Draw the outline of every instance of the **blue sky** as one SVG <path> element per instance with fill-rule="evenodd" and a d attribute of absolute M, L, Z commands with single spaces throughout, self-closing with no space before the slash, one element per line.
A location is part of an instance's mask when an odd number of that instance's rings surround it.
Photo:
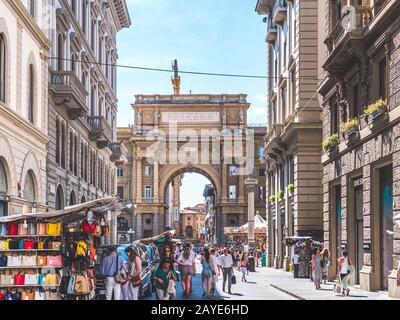
<path fill-rule="evenodd" d="M 265 25 L 255 11 L 256 0 L 127 0 L 132 22 L 131 28 L 121 31 L 118 36 L 119 64 L 161 68 L 170 68 L 172 59 L 178 59 L 180 70 L 223 73 L 232 73 L 266 75 L 266 60 Z M 213 77 L 182 74 L 181 92 L 188 94 L 191 89 L 193 94 L 200 93 L 246 93 L 251 106 L 248 116 L 250 123 L 265 123 L 265 97 L 266 79 L 258 79 Z M 136 94 L 172 94 L 171 74 L 118 68 L 118 93 L 119 103 L 118 126 L 126 126 L 133 123 L 133 113 L 131 106 Z"/>

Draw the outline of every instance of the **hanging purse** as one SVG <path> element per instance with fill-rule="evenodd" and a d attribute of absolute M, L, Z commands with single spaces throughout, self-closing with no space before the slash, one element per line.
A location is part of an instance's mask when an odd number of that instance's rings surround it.
<path fill-rule="evenodd" d="M 18 235 L 18 225 L 15 223 L 9 223 L 8 226 L 8 235 Z"/>
<path fill-rule="evenodd" d="M 39 289 L 40 290 L 36 290 L 35 293 L 34 300 L 43 300 L 41 301 L 45 300 L 45 293 Z"/>
<path fill-rule="evenodd" d="M 36 266 L 47 266 L 47 257 L 45 256 L 37 256 L 36 259 Z"/>
<path fill-rule="evenodd" d="M 87 234 L 94 234 L 96 229 L 96 225 L 95 223 L 89 224 L 89 223 L 86 219 L 82 224 L 82 231 Z"/>
<path fill-rule="evenodd" d="M 34 223 L 29 223 L 28 226 L 28 234 L 31 235 L 36 235 L 37 231 L 36 228 L 36 224 Z"/>
<path fill-rule="evenodd" d="M 0 236 L 7 236 L 8 234 L 8 229 L 7 224 L 3 223 L 0 223 Z"/>
<path fill-rule="evenodd" d="M 32 241 L 34 240 L 25 240 L 23 245 L 23 249 L 28 250 L 33 250 L 35 246 L 34 242 Z"/>
<path fill-rule="evenodd" d="M 38 223 L 37 226 L 37 235 L 46 235 L 46 224 L 44 223 Z"/>
<path fill-rule="evenodd" d="M 46 234 L 49 235 L 56 235 L 54 236 L 60 235 L 61 231 L 61 223 L 49 223 L 47 224 L 46 225 Z"/>
<path fill-rule="evenodd" d="M 76 278 L 74 289 L 77 294 L 87 294 L 90 292 L 85 276 L 81 275 L 77 275 Z"/>
<path fill-rule="evenodd" d="M 8 257 L 7 266 L 10 267 L 18 267 L 22 266 L 22 256 L 16 255 L 12 255 Z"/>
<path fill-rule="evenodd" d="M 28 235 L 28 225 L 24 223 L 19 223 L 18 226 L 18 235 Z M 27 227 L 24 227 L 25 226 Z"/>
<path fill-rule="evenodd" d="M 87 244 L 83 241 L 79 241 L 76 248 L 76 252 L 77 256 L 85 256 L 86 254 L 87 248 Z"/>
<path fill-rule="evenodd" d="M 0 258 L 0 267 L 6 267 L 7 265 L 7 263 L 8 257 L 4 255 L 1 255 Z"/>
<path fill-rule="evenodd" d="M 29 290 L 27 289 L 22 291 L 21 300 L 34 300 L 35 294 L 33 290 Z"/>
<path fill-rule="evenodd" d="M 36 256 L 34 255 L 26 255 L 22 256 L 22 266 L 27 267 L 37 266 L 36 265 Z"/>
<path fill-rule="evenodd" d="M 100 237 L 102 233 L 102 230 L 100 225 L 96 223 L 96 225 L 94 235 L 98 237 Z"/>
<path fill-rule="evenodd" d="M 19 271 L 18 273 L 14 275 L 14 285 L 25 285 L 25 271 Z"/>
<path fill-rule="evenodd" d="M 60 255 L 53 256 L 49 255 L 47 257 L 47 265 L 50 266 L 62 266 L 62 256 Z"/>

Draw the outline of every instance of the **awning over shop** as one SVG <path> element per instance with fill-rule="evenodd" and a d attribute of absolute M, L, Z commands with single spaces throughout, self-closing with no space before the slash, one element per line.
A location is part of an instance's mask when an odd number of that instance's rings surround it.
<path fill-rule="evenodd" d="M 45 219 L 49 221 L 54 220 L 62 220 L 66 223 L 71 223 L 79 220 L 85 217 L 88 209 L 94 212 L 100 212 L 114 211 L 118 210 L 120 211 L 124 210 L 128 207 L 123 204 L 122 200 L 118 197 L 112 196 L 102 198 L 93 200 L 85 203 L 67 207 L 65 209 L 51 212 L 43 213 L 28 213 L 5 216 L 0 218 L 0 223 L 6 223 L 26 219 L 36 218 L 37 219 Z"/>
<path fill-rule="evenodd" d="M 255 215 L 254 218 L 254 231 L 256 235 L 265 235 L 266 237 L 267 223 L 265 219 L 264 219 L 259 215 Z M 227 235 L 234 236 L 247 235 L 248 233 L 248 223 L 246 223 L 246 224 L 240 227 L 225 227 L 224 230 L 224 234 Z"/>

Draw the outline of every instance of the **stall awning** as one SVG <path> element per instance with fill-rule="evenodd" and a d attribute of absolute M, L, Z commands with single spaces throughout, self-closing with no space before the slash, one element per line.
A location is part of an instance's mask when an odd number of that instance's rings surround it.
<path fill-rule="evenodd" d="M 41 213 L 29 213 L 19 214 L 2 217 L 0 219 L 0 223 L 6 223 L 20 220 L 25 219 L 30 219 L 34 218 L 38 219 L 55 220 L 62 220 L 66 223 L 70 223 L 78 221 L 86 216 L 86 212 L 90 209 L 94 212 L 103 212 L 119 210 L 124 210 L 126 206 L 122 202 L 119 197 L 110 196 L 102 198 L 93 200 L 85 203 L 67 207 L 65 209 L 51 212 Z"/>

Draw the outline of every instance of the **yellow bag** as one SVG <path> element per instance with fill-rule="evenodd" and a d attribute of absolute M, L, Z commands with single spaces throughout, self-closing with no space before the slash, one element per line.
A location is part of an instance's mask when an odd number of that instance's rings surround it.
<path fill-rule="evenodd" d="M 87 248 L 87 244 L 83 241 L 79 241 L 77 245 L 76 252 L 78 257 L 79 256 L 84 256 L 86 254 Z"/>
<path fill-rule="evenodd" d="M 39 242 L 38 243 L 38 249 L 42 250 L 46 248 L 44 248 L 45 241 L 41 241 Z"/>
<path fill-rule="evenodd" d="M 46 226 L 46 235 L 60 235 L 61 233 L 61 223 L 47 223 Z"/>
<path fill-rule="evenodd" d="M 46 276 L 46 285 L 58 285 L 59 283 L 59 277 L 57 273 L 48 273 Z"/>
<path fill-rule="evenodd" d="M 291 264 L 289 264 L 289 272 L 292 272 L 293 270 L 293 265 Z"/>

